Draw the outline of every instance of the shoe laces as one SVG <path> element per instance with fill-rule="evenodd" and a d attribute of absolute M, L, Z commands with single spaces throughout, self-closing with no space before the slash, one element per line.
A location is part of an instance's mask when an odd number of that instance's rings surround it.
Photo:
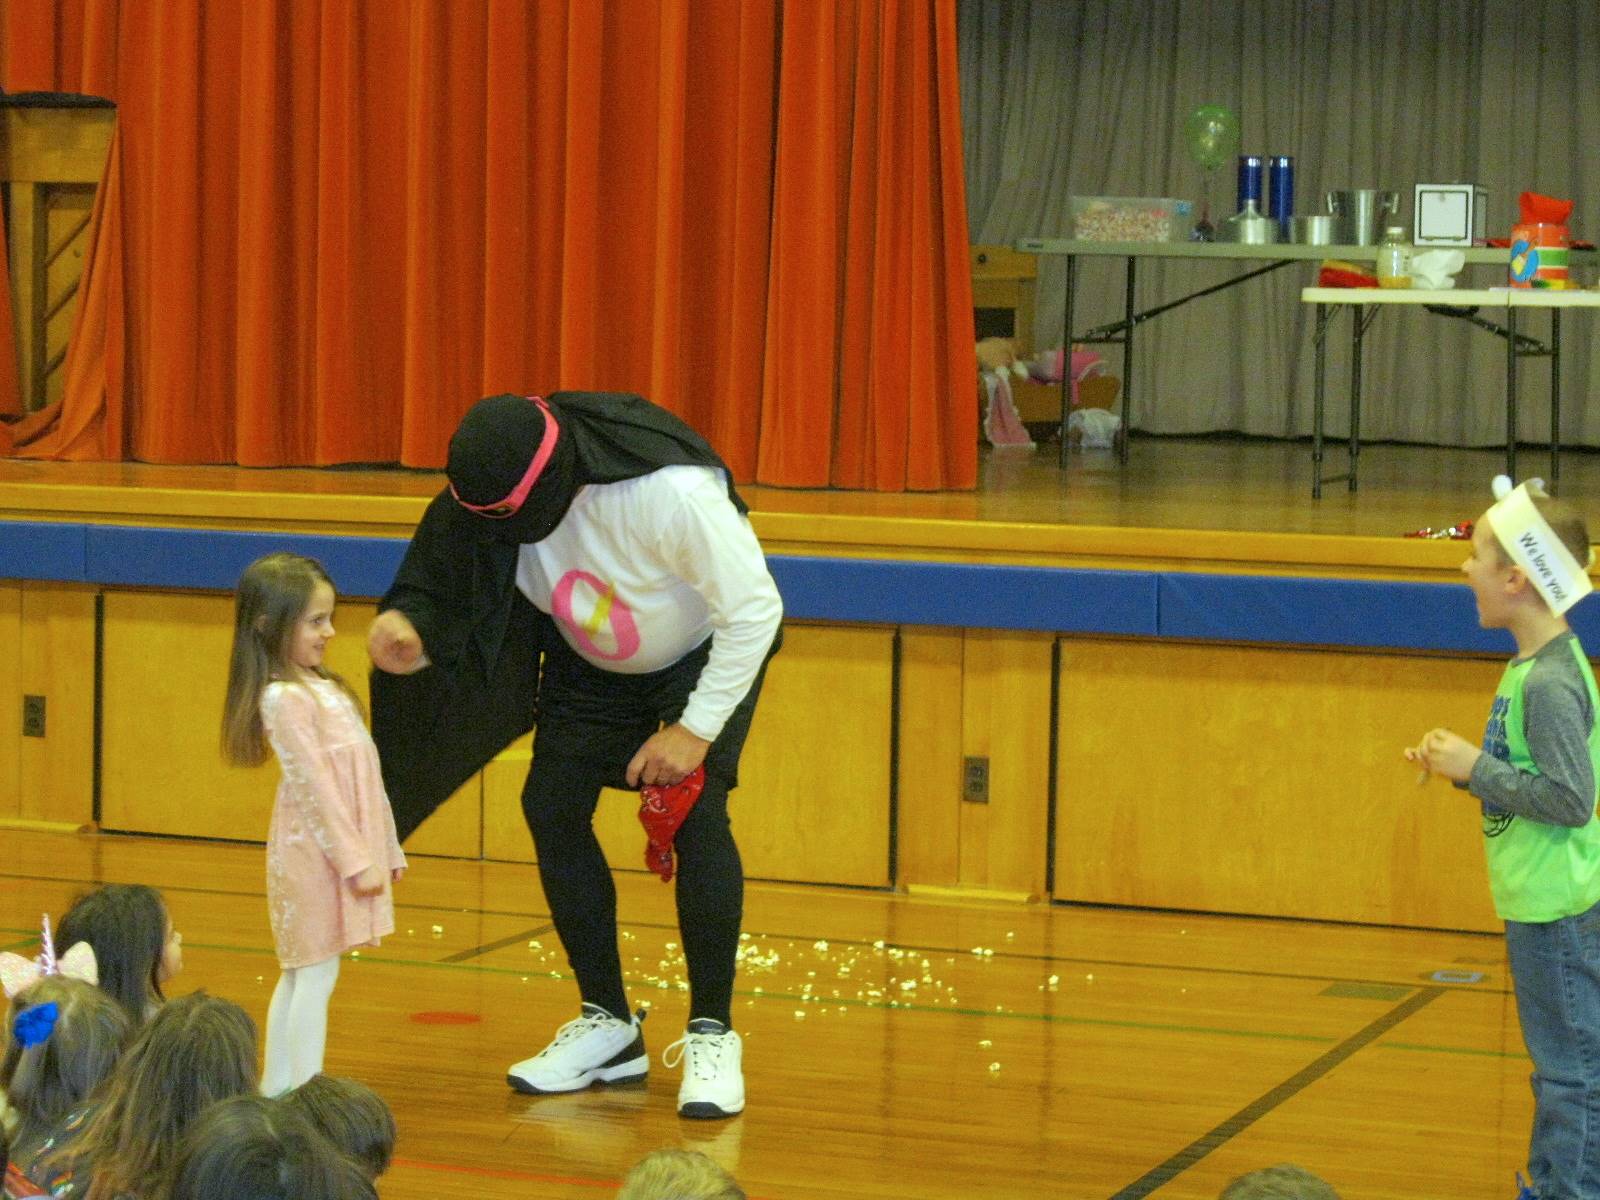
<path fill-rule="evenodd" d="M 591 1012 L 585 1012 L 561 1026 L 557 1031 L 551 1043 L 537 1057 L 544 1057 L 560 1047 L 573 1042 L 618 1020 L 602 1010 Z"/>
<path fill-rule="evenodd" d="M 727 1030 L 721 1033 L 709 1033 L 687 1032 L 663 1051 L 662 1060 L 664 1066 L 670 1069 L 676 1067 L 680 1060 L 686 1059 L 685 1072 L 703 1080 L 715 1079 L 720 1073 L 725 1054 L 733 1050 L 737 1043 L 733 1031 Z"/>

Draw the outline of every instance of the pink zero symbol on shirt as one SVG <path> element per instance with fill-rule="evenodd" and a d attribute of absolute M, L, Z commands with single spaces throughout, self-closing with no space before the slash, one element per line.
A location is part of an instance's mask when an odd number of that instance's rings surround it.
<path fill-rule="evenodd" d="M 552 610 L 557 619 L 563 622 L 584 649 L 595 657 L 612 661 L 630 658 L 639 650 L 640 639 L 632 611 L 615 596 L 614 589 L 587 571 L 573 570 L 562 577 L 552 591 Z M 593 607 L 588 620 L 579 620 L 573 609 L 573 591 L 579 582 L 586 585 L 593 597 Z M 608 651 L 596 642 L 595 635 L 609 622 L 615 649 Z"/>

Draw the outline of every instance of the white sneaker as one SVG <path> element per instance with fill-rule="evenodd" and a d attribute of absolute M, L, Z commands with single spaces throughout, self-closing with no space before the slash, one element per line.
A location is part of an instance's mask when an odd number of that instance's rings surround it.
<path fill-rule="evenodd" d="M 663 1052 L 663 1064 L 670 1069 L 683 1059 L 684 1073 L 678 1096 L 678 1110 L 680 1117 L 714 1119 L 730 1117 L 742 1111 L 746 1102 L 742 1069 L 742 1043 L 739 1035 L 713 1019 L 692 1020 L 686 1034 Z"/>
<path fill-rule="evenodd" d="M 551 1043 L 537 1055 L 508 1067 L 507 1082 L 515 1090 L 529 1095 L 577 1091 L 598 1083 L 618 1084 L 644 1080 L 649 1063 L 640 1028 L 644 1011 L 625 1022 L 599 1007 L 584 1002 L 581 1016 L 560 1027 Z"/>

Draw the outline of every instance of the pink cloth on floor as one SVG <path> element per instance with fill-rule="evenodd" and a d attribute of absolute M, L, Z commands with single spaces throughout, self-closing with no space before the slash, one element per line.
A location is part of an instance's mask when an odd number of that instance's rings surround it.
<path fill-rule="evenodd" d="M 406 865 L 383 784 L 376 749 L 355 702 L 332 680 L 316 679 L 293 683 L 273 682 L 264 691 L 261 702 L 263 725 L 282 769 L 267 841 L 267 898 L 277 957 L 284 968 L 307 967 L 358 946 L 375 945 L 395 928 L 390 873 Z M 383 870 L 383 889 L 369 897 L 355 894 L 351 878 L 374 863 Z"/>
<path fill-rule="evenodd" d="M 1015 406 L 1008 372 L 985 372 L 984 379 L 987 395 L 987 404 L 983 427 L 986 438 L 994 447 L 1020 447 L 1031 448 L 1035 445 L 1028 433 Z"/>

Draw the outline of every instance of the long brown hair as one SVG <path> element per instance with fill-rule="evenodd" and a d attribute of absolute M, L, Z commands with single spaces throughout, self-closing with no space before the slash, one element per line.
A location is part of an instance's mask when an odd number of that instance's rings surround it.
<path fill-rule="evenodd" d="M 260 713 L 261 696 L 270 681 L 295 677 L 288 658 L 295 626 L 304 613 L 319 582 L 337 594 L 330 576 L 317 560 L 287 552 L 276 552 L 254 561 L 243 573 L 236 588 L 235 623 L 221 733 L 223 760 L 236 766 L 256 766 L 266 761 L 269 749 Z M 339 684 L 354 699 L 354 693 L 340 677 L 323 667 L 316 673 Z"/>
<path fill-rule="evenodd" d="M 253 1093 L 258 1086 L 256 1029 L 248 1013 L 231 1001 L 198 992 L 169 1001 L 145 1025 L 103 1087 L 101 1102 L 89 1116 L 80 1135 L 45 1157 L 46 1170 L 61 1162 L 82 1162 L 93 1178 L 84 1200 L 108 1200 L 123 1193 L 145 1194 L 170 1166 L 182 1135 L 203 1111 L 222 1099 Z"/>
<path fill-rule="evenodd" d="M 100 988 L 115 998 L 126 1010 L 135 1029 L 143 1024 L 151 1010 L 165 1000 L 160 973 L 168 936 L 168 911 L 160 893 L 145 884 L 106 884 L 77 898 L 59 924 L 55 942 L 66 948 L 79 941 L 88 943 L 95 952 Z"/>

